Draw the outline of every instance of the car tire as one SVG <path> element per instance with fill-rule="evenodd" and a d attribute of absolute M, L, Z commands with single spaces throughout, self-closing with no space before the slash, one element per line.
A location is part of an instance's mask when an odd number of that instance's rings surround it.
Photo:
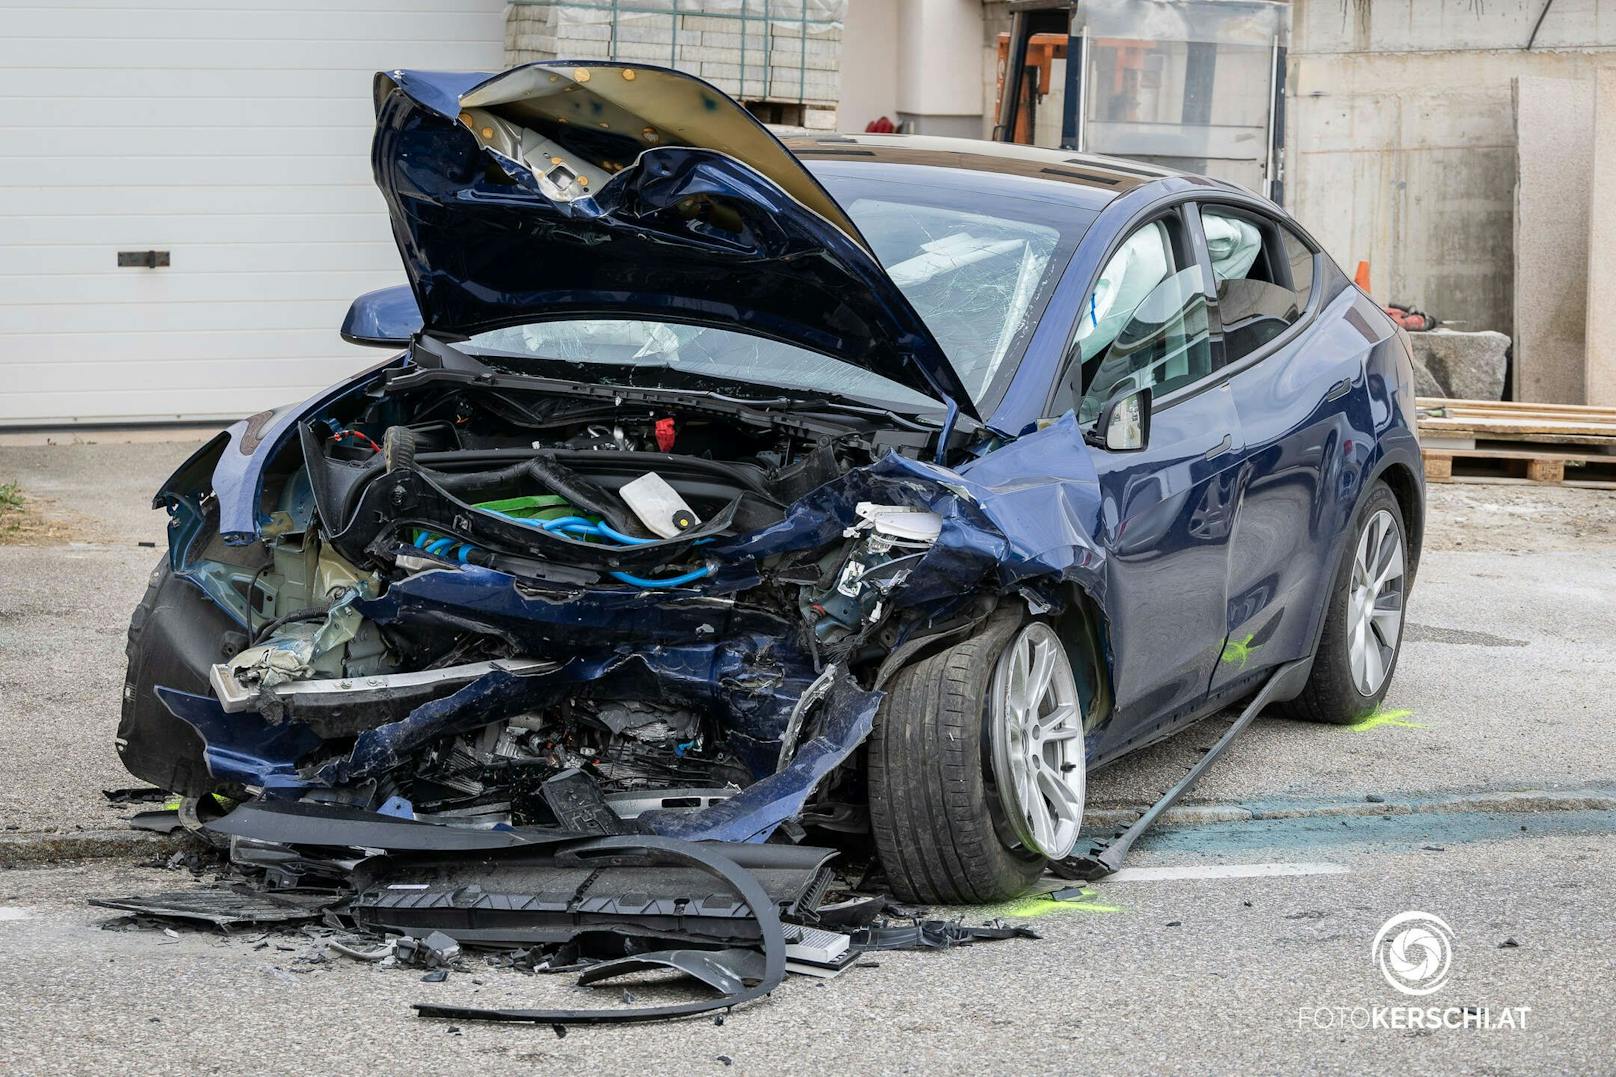
<path fill-rule="evenodd" d="M 903 901 L 946 904 L 976 904 L 1006 900 L 1022 894 L 1041 874 L 1048 860 L 1019 845 L 1003 817 L 993 779 L 989 696 L 1000 657 L 1030 624 L 1018 616 L 999 615 L 977 635 L 904 668 L 891 681 L 870 741 L 868 764 L 870 815 L 874 843 L 894 894 Z"/>
<path fill-rule="evenodd" d="M 1377 482 L 1362 501 L 1329 596 L 1324 625 L 1308 680 L 1301 694 L 1281 708 L 1288 716 L 1321 723 L 1341 725 L 1352 724 L 1374 712 L 1383 700 L 1394 674 L 1401 647 L 1408 584 L 1411 580 L 1406 527 L 1397 498 L 1385 483 Z M 1395 637 L 1388 649 L 1379 635 L 1373 635 L 1362 643 L 1390 656 L 1382 659 L 1378 683 L 1365 685 L 1362 666 L 1355 666 L 1354 635 L 1361 628 L 1372 634 L 1378 631 L 1368 623 L 1360 624 L 1354 599 L 1360 548 L 1366 543 L 1366 532 L 1383 521 L 1390 524 L 1388 538 L 1395 539 L 1400 576 Z"/>

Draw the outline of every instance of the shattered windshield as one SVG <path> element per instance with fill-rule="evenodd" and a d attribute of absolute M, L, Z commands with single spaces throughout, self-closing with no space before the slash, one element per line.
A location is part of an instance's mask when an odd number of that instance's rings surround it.
<path fill-rule="evenodd" d="M 892 278 L 928 326 L 978 405 L 1015 365 L 1056 278 L 1090 217 L 1067 207 L 1028 198 L 994 198 L 991 213 L 963 203 L 961 191 L 847 181 L 830 184 Z M 464 346 L 468 351 L 495 352 L 567 361 L 659 369 L 867 400 L 910 412 L 936 410 L 935 400 L 877 374 L 815 352 L 731 330 L 645 320 L 572 320 L 527 323 L 476 334 Z"/>

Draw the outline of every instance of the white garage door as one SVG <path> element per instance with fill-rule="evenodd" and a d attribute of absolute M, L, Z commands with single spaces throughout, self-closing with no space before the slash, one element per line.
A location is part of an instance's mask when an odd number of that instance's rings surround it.
<path fill-rule="evenodd" d="M 336 332 L 353 295 L 404 280 L 384 209 L 369 170 L 372 74 L 394 66 L 497 71 L 502 59 L 504 0 L 33 0 L 0 0 L 0 425 L 232 419 L 303 396 L 383 356 L 342 342 Z M 167 268 L 118 268 L 119 252 L 168 251 Z"/>

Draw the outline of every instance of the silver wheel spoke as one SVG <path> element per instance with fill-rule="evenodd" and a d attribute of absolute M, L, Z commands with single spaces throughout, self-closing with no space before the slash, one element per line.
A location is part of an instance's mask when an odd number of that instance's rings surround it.
<path fill-rule="evenodd" d="M 1040 717 L 1038 721 L 1044 730 L 1046 738 L 1052 735 L 1053 731 L 1077 717 L 1077 708 L 1075 703 L 1058 704 L 1058 705 L 1047 714 Z"/>
<path fill-rule="evenodd" d="M 1068 855 L 1075 844 L 1082 815 L 1086 780 L 1083 738 L 1083 716 L 1077 696 L 1075 677 L 1060 639 L 1049 626 L 1040 622 L 1028 625 L 1012 641 L 1000 658 L 993 680 L 989 728 L 993 773 L 1000 801 L 1023 846 L 1054 860 Z"/>
<path fill-rule="evenodd" d="M 1049 689 L 1054 663 L 1053 646 L 1047 642 L 1033 649 L 1028 683 L 1029 685 L 1028 700 L 1035 708 L 1043 700 Z"/>
<path fill-rule="evenodd" d="M 1391 532 L 1389 539 L 1391 545 L 1382 561 L 1377 562 L 1379 567 L 1372 585 L 1377 591 L 1385 587 L 1390 581 L 1402 579 L 1403 571 L 1403 561 L 1400 545 L 1397 541 L 1395 532 Z"/>
<path fill-rule="evenodd" d="M 1068 786 L 1047 769 L 1039 772 L 1039 787 L 1055 817 L 1075 823 L 1080 821 L 1082 806 Z"/>
<path fill-rule="evenodd" d="M 1387 648 L 1395 648 L 1401 621 L 1401 608 L 1382 609 L 1377 607 L 1371 614 L 1371 623 L 1380 643 Z"/>
<path fill-rule="evenodd" d="M 1379 644 L 1364 647 L 1365 665 L 1365 679 L 1362 686 L 1366 695 L 1371 694 L 1378 686 L 1384 674 L 1384 669 Z"/>

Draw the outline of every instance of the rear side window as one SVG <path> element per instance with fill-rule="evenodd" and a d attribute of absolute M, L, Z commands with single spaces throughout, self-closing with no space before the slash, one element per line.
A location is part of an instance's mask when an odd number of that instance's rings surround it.
<path fill-rule="evenodd" d="M 1255 216 L 1214 207 L 1202 207 L 1201 218 L 1217 289 L 1219 316 L 1222 324 L 1226 362 L 1235 362 L 1272 340 L 1301 319 L 1311 287 L 1312 253 L 1299 240 L 1274 223 Z M 1295 260 L 1300 259 L 1305 280 L 1297 280 Z"/>
<path fill-rule="evenodd" d="M 1286 257 L 1290 265 L 1291 285 L 1299 307 L 1305 309 L 1310 297 L 1314 273 L 1315 252 L 1298 236 L 1289 229 L 1281 226 L 1279 230 Z"/>

